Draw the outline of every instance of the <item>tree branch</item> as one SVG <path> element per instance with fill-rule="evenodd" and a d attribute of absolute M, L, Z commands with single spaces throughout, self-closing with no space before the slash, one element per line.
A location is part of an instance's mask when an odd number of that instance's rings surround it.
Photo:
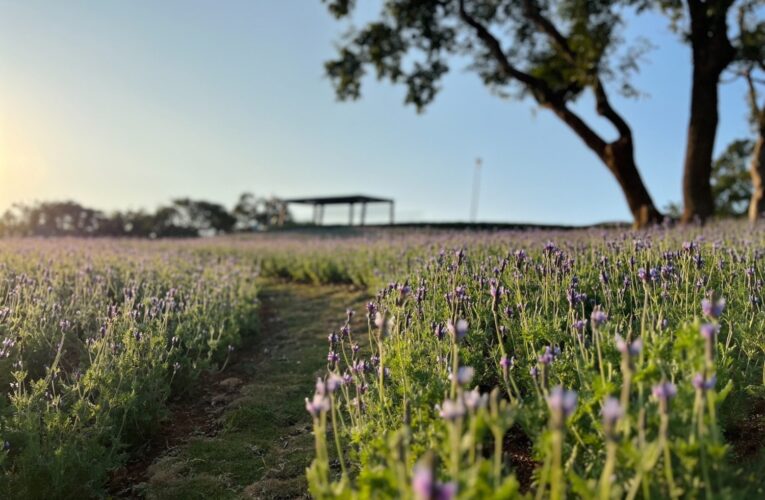
<path fill-rule="evenodd" d="M 459 0 L 459 11 L 461 19 L 474 29 L 477 35 L 487 47 L 495 58 L 505 74 L 527 86 L 532 92 L 540 105 L 551 110 L 575 132 L 585 143 L 591 149 L 601 158 L 605 158 L 607 143 L 575 113 L 569 109 L 564 100 L 551 90 L 545 81 L 528 74 L 514 67 L 510 62 L 503 51 L 499 40 L 481 23 L 466 12 L 464 0 Z"/>
<path fill-rule="evenodd" d="M 488 29 L 469 14 L 467 12 L 465 8 L 464 0 L 459 0 L 459 13 L 461 19 L 475 30 L 477 35 L 486 46 L 497 61 L 504 73 L 513 78 L 528 86 L 531 90 L 540 93 L 546 101 L 553 97 L 553 93 L 544 81 L 520 70 L 512 65 L 503 51 L 498 39 L 490 33 Z"/>
<path fill-rule="evenodd" d="M 537 25 L 538 29 L 547 35 L 559 49 L 570 63 L 574 64 L 576 60 L 576 54 L 571 48 L 567 40 L 549 19 L 542 14 L 541 10 L 535 0 L 523 0 L 523 4 L 525 15 Z"/>
<path fill-rule="evenodd" d="M 544 16 L 535 0 L 523 0 L 524 10 L 528 18 L 534 22 L 541 31 L 547 35 L 563 54 L 570 64 L 576 65 L 577 54 L 570 46 L 566 38 L 554 24 L 551 20 Z M 614 109 L 610 103 L 602 81 L 598 76 L 594 76 L 594 80 L 591 85 L 596 99 L 596 108 L 598 113 L 609 121 L 616 129 L 622 139 L 627 139 L 631 140 L 632 136 L 631 129 L 623 118 Z"/>
<path fill-rule="evenodd" d="M 611 105 L 600 77 L 596 77 L 595 82 L 592 87 L 596 101 L 596 109 L 599 115 L 603 116 L 615 127 L 619 134 L 621 139 L 627 139 L 632 140 L 632 133 L 630 127 L 622 117 Z"/>

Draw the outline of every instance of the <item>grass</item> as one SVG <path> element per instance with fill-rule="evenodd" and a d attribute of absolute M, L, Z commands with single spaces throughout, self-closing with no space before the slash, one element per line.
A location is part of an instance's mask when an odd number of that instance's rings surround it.
<path fill-rule="evenodd" d="M 199 436 L 190 438 L 185 444 L 170 450 L 149 467 L 147 481 L 141 488 L 148 498 L 174 499 L 211 498 L 294 498 L 306 495 L 305 470 L 312 459 L 314 451 L 310 417 L 305 411 L 304 398 L 313 392 L 315 376 L 326 367 L 326 336 L 332 329 L 337 329 L 344 310 L 349 307 L 361 310 L 366 294 L 345 287 L 289 285 L 270 283 L 261 292 L 261 331 L 257 338 L 250 339 L 238 353 L 226 376 L 243 382 L 236 391 L 228 396 L 224 409 L 217 418 L 218 431 L 213 437 Z"/>

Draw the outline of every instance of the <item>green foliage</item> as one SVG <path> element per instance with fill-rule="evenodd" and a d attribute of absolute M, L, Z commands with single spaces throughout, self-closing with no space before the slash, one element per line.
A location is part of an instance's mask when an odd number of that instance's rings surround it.
<path fill-rule="evenodd" d="M 749 140 L 734 140 L 726 149 L 713 163 L 711 182 L 712 191 L 715 202 L 715 211 L 717 215 L 725 217 L 746 215 L 752 192 L 752 185 L 748 167 L 753 148 L 753 142 Z"/>
<path fill-rule="evenodd" d="M 622 20 L 620 6 L 634 3 L 621 1 L 564 0 L 552 2 L 490 1 L 465 1 L 465 14 L 460 11 L 460 2 L 433 0 L 385 1 L 378 18 L 357 29 L 351 29 L 338 46 L 338 57 L 325 63 L 325 71 L 332 81 L 339 100 L 354 100 L 360 98 L 362 83 L 369 68 L 377 77 L 406 87 L 405 103 L 421 111 L 433 101 L 448 70 L 450 59 L 456 57 L 467 59 L 470 70 L 475 72 L 492 91 L 506 96 L 511 83 L 520 84 L 521 94 L 532 95 L 542 104 L 555 99 L 554 105 L 576 99 L 585 88 L 596 85 L 599 78 L 618 79 L 625 94 L 635 95 L 635 90 L 628 84 L 629 76 L 637 67 L 640 50 L 615 51 L 621 42 L 618 33 Z M 464 19 L 466 15 L 489 31 L 500 43 L 509 42 L 509 50 L 499 49 L 507 62 L 500 60 L 497 53 L 475 35 L 475 29 Z M 353 19 L 355 1 L 325 0 L 331 13 L 338 19 Z M 517 71 L 529 75 L 533 81 L 518 76 Z"/>

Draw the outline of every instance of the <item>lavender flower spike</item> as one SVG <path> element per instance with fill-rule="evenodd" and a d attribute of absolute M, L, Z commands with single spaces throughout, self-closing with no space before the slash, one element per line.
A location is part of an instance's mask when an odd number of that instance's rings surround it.
<path fill-rule="evenodd" d="M 330 407 L 330 403 L 328 398 L 321 394 L 315 394 L 312 400 L 305 398 L 306 409 L 314 418 L 318 416 L 322 413 L 328 411 Z"/>
<path fill-rule="evenodd" d="M 551 420 L 554 426 L 559 428 L 563 426 L 564 420 L 573 413 L 576 407 L 578 397 L 576 391 L 566 390 L 559 386 L 555 386 L 547 397 L 547 402 L 551 412 Z"/>
<path fill-rule="evenodd" d="M 652 389 L 652 393 L 659 403 L 659 407 L 662 414 L 668 413 L 669 407 L 669 400 L 676 395 L 677 391 L 675 384 L 666 381 L 655 385 Z"/>
<path fill-rule="evenodd" d="M 412 488 L 415 500 L 451 500 L 456 497 L 457 487 L 455 483 L 451 482 L 443 484 L 438 483 L 435 477 L 433 467 L 433 459 L 427 455 L 415 465 L 412 478 Z"/>
<path fill-rule="evenodd" d="M 458 368 L 457 375 L 457 383 L 462 386 L 469 384 L 472 380 L 474 376 L 475 370 L 471 367 L 467 366 L 463 366 Z M 453 374 L 449 374 L 449 380 L 452 380 Z"/>
<path fill-rule="evenodd" d="M 724 310 L 726 302 L 724 298 L 719 298 L 721 299 L 715 301 L 708 299 L 703 299 L 701 303 L 702 312 L 707 317 L 715 319 L 719 318 Z"/>
<path fill-rule="evenodd" d="M 468 331 L 468 325 L 467 321 L 463 319 L 459 319 L 455 324 L 448 320 L 447 326 L 447 330 L 454 339 L 458 340 L 463 339 L 466 335 Z"/>
<path fill-rule="evenodd" d="M 605 324 L 608 318 L 607 314 L 598 307 L 596 307 L 593 311 L 590 318 L 593 325 L 596 327 L 603 326 L 601 325 Z"/>
<path fill-rule="evenodd" d="M 701 373 L 697 373 L 693 378 L 692 383 L 695 388 L 701 392 L 705 392 L 714 388 L 716 384 L 716 375 L 712 374 L 708 379 Z"/>

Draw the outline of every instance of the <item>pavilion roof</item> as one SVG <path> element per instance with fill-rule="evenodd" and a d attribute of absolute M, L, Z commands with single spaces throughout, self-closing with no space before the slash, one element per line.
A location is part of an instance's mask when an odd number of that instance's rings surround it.
<path fill-rule="evenodd" d="M 344 204 L 361 203 L 370 203 L 381 202 L 390 203 L 394 200 L 387 198 L 375 197 L 363 195 L 347 195 L 345 196 L 333 196 L 317 197 L 297 198 L 285 199 L 284 202 L 289 203 L 320 205 Z"/>

